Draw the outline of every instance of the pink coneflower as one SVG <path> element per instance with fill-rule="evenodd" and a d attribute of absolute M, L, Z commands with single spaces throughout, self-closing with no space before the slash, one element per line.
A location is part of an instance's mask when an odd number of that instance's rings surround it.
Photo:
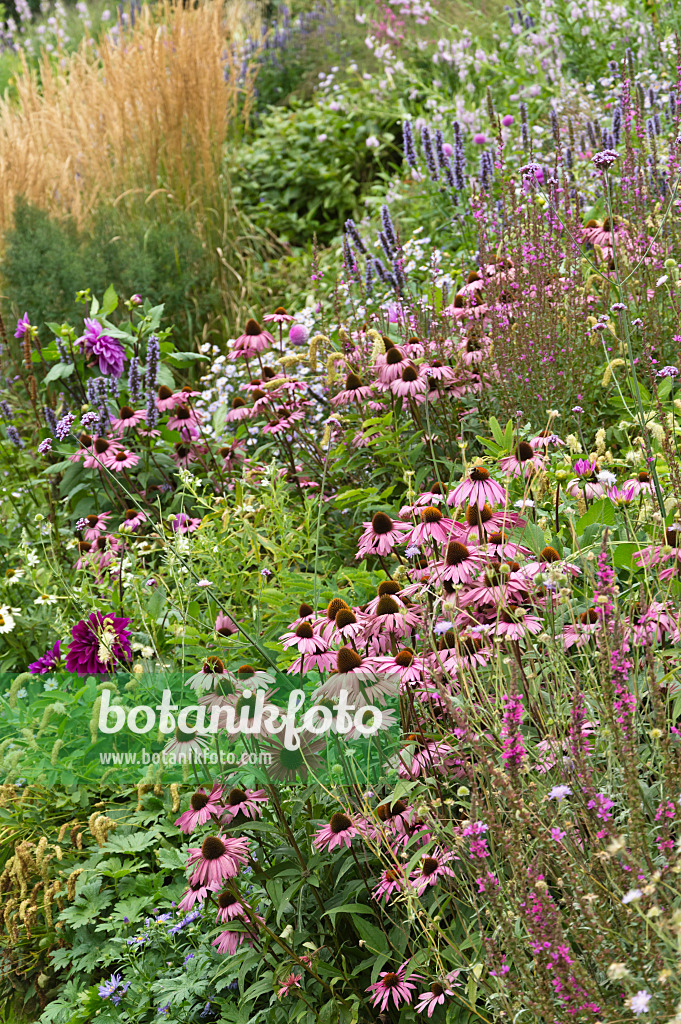
<path fill-rule="evenodd" d="M 279 324 L 286 324 L 294 322 L 294 317 L 286 312 L 286 310 L 282 307 L 277 307 L 274 312 L 263 316 L 263 322 L 267 323 L 271 322 Z"/>
<path fill-rule="evenodd" d="M 438 652 L 432 655 L 432 665 L 442 664 L 447 672 L 453 672 L 460 668 L 469 669 L 473 666 L 481 666 L 489 664 L 490 658 L 490 651 L 483 648 L 483 644 L 480 638 L 467 633 L 460 633 L 452 629 L 446 631 L 440 638 L 438 642 Z"/>
<path fill-rule="evenodd" d="M 403 542 L 406 534 L 411 530 L 410 524 L 392 520 L 390 516 L 382 512 L 377 512 L 370 522 L 363 522 L 364 532 L 359 539 L 357 559 L 373 555 L 384 557 L 390 554 L 395 545 Z"/>
<path fill-rule="evenodd" d="M 165 412 L 174 409 L 176 405 L 176 397 L 172 390 L 163 384 L 157 391 L 156 406 L 159 412 Z"/>
<path fill-rule="evenodd" d="M 241 396 L 236 396 L 232 401 L 231 407 L 225 418 L 225 422 L 240 422 L 243 420 L 251 418 L 254 414 L 254 410 L 248 406 Z"/>
<path fill-rule="evenodd" d="M 441 877 L 455 877 L 454 871 L 449 866 L 448 862 L 456 858 L 452 852 L 441 852 L 432 853 L 422 858 L 420 865 L 411 873 L 410 882 L 421 896 L 429 886 L 434 886 Z"/>
<path fill-rule="evenodd" d="M 539 634 L 542 630 L 542 624 L 536 616 L 528 613 L 522 606 L 510 605 L 501 610 L 496 627 L 496 635 L 502 636 L 509 640 L 516 641 L 522 640 L 528 634 Z"/>
<path fill-rule="evenodd" d="M 465 526 L 461 528 L 461 538 L 467 543 L 474 532 L 479 542 L 485 542 L 487 534 L 494 533 L 516 527 L 524 528 L 527 522 L 517 514 L 504 507 L 493 509 L 486 503 L 481 509 L 475 504 L 467 506 L 465 517 Z"/>
<path fill-rule="evenodd" d="M 84 468 L 89 468 L 100 469 L 108 466 L 108 462 L 112 456 L 121 450 L 121 446 L 118 442 L 100 437 L 96 437 L 92 443 L 92 447 L 83 459 L 83 464 Z"/>
<path fill-rule="evenodd" d="M 197 411 L 188 407 L 187 405 L 178 405 L 169 417 L 167 424 L 168 430 L 177 430 L 186 440 L 190 440 L 200 435 L 200 417 Z"/>
<path fill-rule="evenodd" d="M 393 695 L 397 692 L 398 684 L 396 677 L 391 677 L 371 659 L 364 659 L 353 649 L 347 646 L 340 649 L 336 654 L 336 672 L 330 675 L 324 684 L 314 692 L 314 699 L 339 696 L 343 690 L 349 694 L 349 702 L 361 706 L 374 703 L 388 695 Z"/>
<path fill-rule="evenodd" d="M 503 601 L 521 601 L 527 593 L 531 586 L 530 582 L 523 574 L 517 563 L 512 563 L 510 567 L 511 571 L 507 573 L 500 572 L 498 565 L 489 567 L 481 578 L 469 589 L 464 593 L 459 593 L 459 604 L 462 609 L 472 605 L 476 605 L 479 610 L 491 605 L 496 606 Z"/>
<path fill-rule="evenodd" d="M 220 800 L 224 789 L 214 782 L 211 792 L 207 795 L 203 789 L 199 789 L 191 796 L 189 808 L 176 820 L 175 824 L 184 834 L 189 834 L 199 825 L 205 824 L 213 814 L 217 819 L 223 810 Z"/>
<path fill-rule="evenodd" d="M 218 911 L 216 918 L 216 923 L 227 923 L 231 921 L 244 916 L 246 912 L 246 908 L 240 901 L 238 897 L 229 892 L 221 892 L 217 899 Z"/>
<path fill-rule="evenodd" d="M 405 978 L 406 964 L 402 964 L 396 971 L 380 972 L 378 981 L 370 985 L 366 991 L 373 993 L 371 1000 L 373 1007 L 380 1007 L 380 1013 L 386 1012 L 391 996 L 396 1010 L 403 1003 L 412 1003 L 412 994 L 415 988 L 410 979 L 416 975 Z"/>
<path fill-rule="evenodd" d="M 428 388 L 427 377 L 418 369 L 409 363 L 403 370 L 401 376 L 390 383 L 390 391 L 399 397 L 414 398 L 424 394 Z"/>
<path fill-rule="evenodd" d="M 548 431 L 544 431 L 539 435 L 533 438 L 529 442 L 533 449 L 546 450 L 550 445 L 563 446 L 566 444 L 559 436 Z"/>
<path fill-rule="evenodd" d="M 269 801 L 265 790 L 244 790 L 237 788 L 232 788 L 229 792 L 225 801 L 224 811 L 221 818 L 226 824 L 241 813 L 246 817 L 254 819 L 262 816 L 263 806 Z"/>
<path fill-rule="evenodd" d="M 389 347 L 385 355 L 380 355 L 376 361 L 376 368 L 378 376 L 377 383 L 380 390 L 387 391 L 391 383 L 401 377 L 404 367 L 405 358 L 402 352 L 399 348 L 393 345 Z"/>
<path fill-rule="evenodd" d="M 119 412 L 119 417 L 111 421 L 111 426 L 114 433 L 121 435 L 127 429 L 135 427 L 141 422 L 146 419 L 146 410 L 141 410 L 135 411 L 130 406 L 124 405 Z"/>
<path fill-rule="evenodd" d="M 649 473 L 642 471 L 637 474 L 637 476 L 626 481 L 622 485 L 622 491 L 633 491 L 634 497 L 638 497 L 641 493 L 652 496 L 654 492 L 653 485 Z"/>
<path fill-rule="evenodd" d="M 516 542 L 509 542 L 503 530 L 489 532 L 487 539 L 487 553 L 490 558 L 502 561 L 517 561 L 519 556 L 527 557 L 533 553 L 531 549 Z"/>
<path fill-rule="evenodd" d="M 216 892 L 221 888 L 220 883 L 216 882 L 212 882 L 206 885 L 198 882 L 189 886 L 178 903 L 178 909 L 185 912 L 190 911 L 197 902 L 201 903 L 210 892 Z"/>
<path fill-rule="evenodd" d="M 210 944 L 216 946 L 218 954 L 223 954 L 234 955 L 240 945 L 243 941 L 245 933 L 240 930 L 227 929 L 219 934 Z"/>
<path fill-rule="evenodd" d="M 414 502 L 413 508 L 419 508 L 427 506 L 434 506 L 444 501 L 447 489 L 445 485 L 435 481 L 431 484 L 429 489 L 421 492 Z"/>
<path fill-rule="evenodd" d="M 390 901 L 390 896 L 395 892 L 402 892 L 406 885 L 406 878 L 403 870 L 399 865 L 392 868 L 386 869 L 381 873 L 378 885 L 372 890 L 372 897 L 377 901 L 384 898 L 387 905 Z"/>
<path fill-rule="evenodd" d="M 125 511 L 123 520 L 118 529 L 124 532 L 133 532 L 141 525 L 147 521 L 147 515 L 143 510 L 130 508 Z"/>
<path fill-rule="evenodd" d="M 484 553 L 479 550 L 457 541 L 450 541 L 446 547 L 444 561 L 432 563 L 431 569 L 438 580 L 445 580 L 455 583 L 468 583 L 486 559 Z"/>
<path fill-rule="evenodd" d="M 341 812 L 336 812 L 331 818 L 328 824 L 316 832 L 313 843 L 318 850 L 326 849 L 332 851 L 336 846 L 350 848 L 353 838 L 363 835 L 359 824 L 354 822 L 352 818 Z"/>
<path fill-rule="evenodd" d="M 346 377 L 345 388 L 331 399 L 331 404 L 335 406 L 351 404 L 352 403 L 361 404 L 370 398 L 372 391 L 371 387 L 363 384 L 361 379 L 355 372 L 350 372 Z"/>
<path fill-rule="evenodd" d="M 163 750 L 163 755 L 168 755 L 172 754 L 178 763 L 190 763 L 198 758 L 206 749 L 207 745 L 205 740 L 196 732 L 184 731 L 176 727 L 173 737 L 166 745 Z"/>
<path fill-rule="evenodd" d="M 279 638 L 285 650 L 295 646 L 300 654 L 315 654 L 328 649 L 328 645 L 326 641 L 320 634 L 316 633 L 312 626 L 309 622 L 302 622 L 297 627 L 295 631 L 285 633 Z"/>
<path fill-rule="evenodd" d="M 329 642 L 344 645 L 362 636 L 364 631 L 364 626 L 363 622 L 359 622 L 355 613 L 352 609 L 341 608 L 337 613 L 333 625 L 333 629 L 330 631 Z"/>
<path fill-rule="evenodd" d="M 296 974 L 295 972 L 291 972 L 288 976 L 282 983 L 277 993 L 277 998 L 280 999 L 289 994 L 295 988 L 301 988 L 300 982 L 302 979 L 302 974 Z"/>
<path fill-rule="evenodd" d="M 130 450 L 124 449 L 107 458 L 105 464 L 108 469 L 114 472 L 122 472 L 128 469 L 133 468 L 138 464 L 140 460 L 139 456 Z"/>
<path fill-rule="evenodd" d="M 505 504 L 507 497 L 507 492 L 498 482 L 492 479 L 487 469 L 482 466 L 477 466 L 471 469 L 467 478 L 462 481 L 448 496 L 447 501 L 448 506 L 461 507 L 466 504 L 475 505 L 479 507 L 484 507 L 486 503 L 497 504 Z"/>
<path fill-rule="evenodd" d="M 270 345 L 274 343 L 274 339 L 270 333 L 262 328 L 254 319 L 248 319 L 244 332 L 236 339 L 229 353 L 229 358 L 235 360 L 242 356 L 247 360 L 262 352 Z"/>
<path fill-rule="evenodd" d="M 112 614 L 105 615 L 101 612 L 93 612 L 87 619 L 79 621 L 72 629 L 72 641 L 67 651 L 66 658 L 67 671 L 83 676 L 109 674 L 117 664 L 128 662 L 131 658 L 130 633 L 127 627 L 130 619 L 117 617 Z"/>
<path fill-rule="evenodd" d="M 507 456 L 500 460 L 499 466 L 504 475 L 516 477 L 521 476 L 527 478 L 536 474 L 544 468 L 544 457 L 535 451 L 530 444 L 524 441 L 520 441 L 512 455 Z"/>
<path fill-rule="evenodd" d="M 377 669 L 385 671 L 390 675 L 399 678 L 401 688 L 404 692 L 406 687 L 420 683 L 424 675 L 424 663 L 423 658 L 415 656 L 414 652 L 408 648 L 402 648 L 394 656 L 380 657 L 376 659 Z"/>
<path fill-rule="evenodd" d="M 638 614 L 632 614 L 632 630 L 635 644 L 651 645 L 655 642 L 662 643 L 667 634 L 677 634 L 677 625 L 670 615 L 667 607 L 664 603 L 657 601 L 652 601 L 646 610 Z"/>
<path fill-rule="evenodd" d="M 199 455 L 203 454 L 208 450 L 205 446 L 186 443 L 175 443 L 173 447 L 170 457 L 175 464 L 184 468 L 188 468 L 193 462 L 197 461 Z"/>
<path fill-rule="evenodd" d="M 202 882 L 206 884 L 212 882 L 222 883 L 224 879 L 236 876 L 241 866 L 248 862 L 249 850 L 247 838 L 229 837 L 223 834 L 215 836 L 208 836 L 200 848 L 189 848 L 187 867 L 194 866 L 191 882 Z"/>
<path fill-rule="evenodd" d="M 427 540 L 431 540 L 438 544 L 444 544 L 448 542 L 457 528 L 451 519 L 444 517 L 438 508 L 431 506 L 423 508 L 420 512 L 420 523 L 411 530 L 405 540 L 408 545 L 422 545 Z"/>
<path fill-rule="evenodd" d="M 456 763 L 454 747 L 443 741 L 428 741 L 424 746 L 410 754 L 409 748 L 402 750 L 399 755 L 400 764 L 399 773 L 400 777 L 413 779 L 436 772 L 442 774 L 449 774 Z"/>
<path fill-rule="evenodd" d="M 372 616 L 367 616 L 365 620 L 365 636 L 370 639 L 382 634 L 391 634 L 396 637 L 408 636 L 420 622 L 421 618 L 419 608 L 407 607 L 390 594 L 383 594 L 379 598 Z"/>
<path fill-rule="evenodd" d="M 111 512 L 104 512 L 97 514 L 90 514 L 85 517 L 83 522 L 85 523 L 83 536 L 85 541 L 92 542 L 96 540 L 99 536 L 106 532 L 106 525 L 112 514 Z"/>
<path fill-rule="evenodd" d="M 575 645 L 580 648 L 586 645 L 599 627 L 600 620 L 596 609 L 592 608 L 580 614 L 577 620 L 564 626 L 562 633 L 564 644 L 566 649 Z"/>
<path fill-rule="evenodd" d="M 677 560 L 681 554 L 681 525 L 676 524 L 665 530 L 664 541 L 663 545 L 647 545 L 633 555 L 638 566 L 647 567 L 673 559 Z"/>
<path fill-rule="evenodd" d="M 420 995 L 415 1005 L 415 1009 L 418 1014 L 427 1011 L 428 1017 L 432 1017 L 435 1010 L 438 1005 L 444 1005 L 445 1001 L 445 997 L 454 995 L 453 991 L 445 985 L 438 982 L 434 982 L 428 991 Z"/>

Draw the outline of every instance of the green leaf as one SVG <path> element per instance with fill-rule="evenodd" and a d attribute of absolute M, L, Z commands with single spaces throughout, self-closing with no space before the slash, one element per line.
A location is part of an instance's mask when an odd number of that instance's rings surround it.
<path fill-rule="evenodd" d="M 613 564 L 617 567 L 631 567 L 633 563 L 633 556 L 636 550 L 638 550 L 638 545 L 631 543 L 622 543 L 616 545 L 613 554 Z"/>
<path fill-rule="evenodd" d="M 370 907 L 360 904 L 345 904 L 338 907 L 331 908 L 325 912 L 322 916 L 330 916 L 335 925 L 335 916 L 339 913 L 347 913 L 352 915 L 357 914 L 367 914 L 372 915 L 374 911 Z"/>
<path fill-rule="evenodd" d="M 74 372 L 75 368 L 74 364 L 57 363 L 49 370 L 44 379 L 44 384 L 48 384 L 56 380 L 70 377 Z"/>
<path fill-rule="evenodd" d="M 140 831 L 127 835 L 112 835 L 101 850 L 106 853 L 112 852 L 131 853 L 137 853 L 145 850 L 158 842 L 158 834 L 154 831 Z"/>
<path fill-rule="evenodd" d="M 499 446 L 504 446 L 504 436 L 497 418 L 492 416 L 489 420 L 489 425 L 493 435 L 494 439 Z"/>
<path fill-rule="evenodd" d="M 109 285 L 104 294 L 102 302 L 101 313 L 102 317 L 108 317 L 110 313 L 116 309 L 118 305 L 118 297 L 114 288 L 113 285 Z"/>
<path fill-rule="evenodd" d="M 366 943 L 367 947 L 372 954 L 389 952 L 389 945 L 387 937 L 380 928 L 368 921 L 364 921 L 362 917 L 358 917 L 352 922 L 362 938 Z"/>
<path fill-rule="evenodd" d="M 526 540 L 528 544 L 537 555 L 545 548 L 545 535 L 543 530 L 535 523 L 528 520 L 523 532 L 523 540 Z"/>
<path fill-rule="evenodd" d="M 589 509 L 578 521 L 576 525 L 576 532 L 580 536 L 589 525 L 598 524 L 609 526 L 615 526 L 615 510 L 611 501 L 607 497 L 594 502 Z"/>

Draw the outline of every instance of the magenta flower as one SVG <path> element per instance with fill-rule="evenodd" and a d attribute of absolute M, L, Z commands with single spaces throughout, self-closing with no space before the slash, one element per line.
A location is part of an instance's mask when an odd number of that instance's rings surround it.
<path fill-rule="evenodd" d="M 410 545 L 421 545 L 427 540 L 431 540 L 438 544 L 444 544 L 452 540 L 452 534 L 460 529 L 452 520 L 443 516 L 439 509 L 430 506 L 422 509 L 420 515 L 421 522 L 411 530 L 405 541 Z"/>
<path fill-rule="evenodd" d="M 264 315 L 262 319 L 264 323 L 273 322 L 279 324 L 285 324 L 292 323 L 294 319 L 293 315 L 288 314 L 283 307 L 277 307 L 273 313 Z"/>
<path fill-rule="evenodd" d="M 473 576 L 480 568 L 485 560 L 485 555 L 480 550 L 466 545 L 458 541 L 450 541 L 446 548 L 444 562 L 433 563 L 433 570 L 438 579 L 445 580 L 454 583 L 465 583 L 470 582 Z"/>
<path fill-rule="evenodd" d="M 109 614 L 105 616 L 102 612 L 93 612 L 87 619 L 79 621 L 72 629 L 72 641 L 67 651 L 66 660 L 66 669 L 82 676 L 108 674 L 119 662 L 127 662 L 131 658 L 130 633 L 126 628 L 130 620 Z"/>
<path fill-rule="evenodd" d="M 406 879 L 403 869 L 399 866 L 384 870 L 381 874 L 378 885 L 372 890 L 372 897 L 377 901 L 384 897 L 386 903 L 389 903 L 390 896 L 395 892 L 402 892 L 406 885 Z"/>
<path fill-rule="evenodd" d="M 391 382 L 389 386 L 392 393 L 400 397 L 415 398 L 424 394 L 427 390 L 428 386 L 427 377 L 411 364 L 407 364 L 403 370 L 401 376 Z"/>
<path fill-rule="evenodd" d="M 103 460 L 107 468 L 114 472 L 119 473 L 136 466 L 139 462 L 139 456 L 130 450 L 124 449 L 117 452 L 111 456 Z"/>
<path fill-rule="evenodd" d="M 100 372 L 104 374 L 119 378 L 123 375 L 125 359 L 125 350 L 119 341 L 103 333 L 103 327 L 98 321 L 92 318 L 84 318 L 85 333 L 77 341 L 84 344 L 85 353 L 97 359 Z"/>
<path fill-rule="evenodd" d="M 217 947 L 217 952 L 221 954 L 226 954 L 233 955 L 236 951 L 243 940 L 245 932 L 227 929 L 219 934 L 215 940 L 213 940 L 211 944 Z"/>
<path fill-rule="evenodd" d="M 191 533 L 198 529 L 201 524 L 201 518 L 197 517 L 189 517 L 184 511 L 176 514 L 174 519 L 169 523 L 174 533 L 184 534 Z"/>
<path fill-rule="evenodd" d="M 92 542 L 98 539 L 99 536 L 106 532 L 108 519 L 112 516 L 112 512 L 104 512 L 97 514 L 90 514 L 86 516 L 82 522 L 84 532 L 83 536 L 86 541 Z"/>
<path fill-rule="evenodd" d="M 58 666 L 60 659 L 60 642 L 58 639 L 52 648 L 48 648 L 35 662 L 29 664 L 28 669 L 32 674 L 45 674 L 55 670 Z"/>
<path fill-rule="evenodd" d="M 201 788 L 193 794 L 190 800 L 190 807 L 176 820 L 175 824 L 184 834 L 189 834 L 199 825 L 205 824 L 213 814 L 218 819 L 223 810 L 223 806 L 219 803 L 224 789 L 215 782 L 209 795 Z"/>
<path fill-rule="evenodd" d="M 433 1013 L 437 1006 L 445 1004 L 445 997 L 454 995 L 453 991 L 449 988 L 437 982 L 433 983 L 428 991 L 420 995 L 415 1006 L 416 1013 L 422 1013 L 427 1010 L 428 1017 L 432 1017 Z"/>
<path fill-rule="evenodd" d="M 434 886 L 441 877 L 454 877 L 454 872 L 449 866 L 448 862 L 453 859 L 458 859 L 450 852 L 435 852 L 422 858 L 420 865 L 411 873 L 410 880 L 414 888 L 422 895 L 428 887 Z"/>
<path fill-rule="evenodd" d="M 206 896 L 210 892 L 217 892 L 220 888 L 220 883 L 212 882 L 206 885 L 200 882 L 191 883 L 178 903 L 178 909 L 185 912 L 191 910 L 196 903 L 202 903 Z"/>
<path fill-rule="evenodd" d="M 539 472 L 544 466 L 544 459 L 542 455 L 535 451 L 531 444 L 521 440 L 512 455 L 507 456 L 500 460 L 499 467 L 506 476 L 522 476 L 526 478 Z"/>
<path fill-rule="evenodd" d="M 328 824 L 319 830 L 315 835 L 313 842 L 315 847 L 319 850 L 327 849 L 330 851 L 339 846 L 351 847 L 353 838 L 362 834 L 358 825 L 348 816 L 341 812 L 336 812 L 331 818 Z"/>
<path fill-rule="evenodd" d="M 268 798 L 264 790 L 242 790 L 234 787 L 228 794 L 221 820 L 227 823 L 241 813 L 248 818 L 254 819 L 261 816 L 263 808 L 259 805 L 267 804 Z"/>
<path fill-rule="evenodd" d="M 352 403 L 361 404 L 370 398 L 372 391 L 371 387 L 363 384 L 361 378 L 353 372 L 347 374 L 344 389 L 331 399 L 331 404 L 335 406 L 340 405 L 344 405 Z"/>
<path fill-rule="evenodd" d="M 460 507 L 467 504 L 476 505 L 481 509 L 488 502 L 493 505 L 502 505 L 506 502 L 507 496 L 506 491 L 502 485 L 492 478 L 484 466 L 474 466 L 466 478 L 451 492 L 446 504 Z"/>
<path fill-rule="evenodd" d="M 225 923 L 243 916 L 246 912 L 246 908 L 240 901 L 238 897 L 229 892 L 222 892 L 217 899 L 218 907 L 218 911 L 216 919 L 216 923 Z"/>
<path fill-rule="evenodd" d="M 254 319 L 249 319 L 247 323 L 243 334 L 238 337 L 234 343 L 229 354 L 229 358 L 235 360 L 241 357 L 248 359 L 262 352 L 270 345 L 274 343 L 272 335 L 261 327 Z"/>
<path fill-rule="evenodd" d="M 247 864 L 249 851 L 247 838 L 229 837 L 222 834 L 207 837 L 200 848 L 189 848 L 188 866 L 196 865 L 191 881 L 207 883 L 214 881 L 221 883 L 227 878 L 234 877 L 238 872 L 240 864 Z"/>
<path fill-rule="evenodd" d="M 283 996 L 288 995 L 293 988 L 300 988 L 300 982 L 302 979 L 302 974 L 296 974 L 295 972 L 291 972 L 287 978 L 283 982 L 280 989 L 277 991 L 277 996 L 280 1000 Z"/>
<path fill-rule="evenodd" d="M 23 338 L 26 334 L 31 332 L 31 326 L 29 317 L 27 312 L 25 312 L 23 317 L 18 320 L 14 336 L 15 338 L 19 339 Z"/>
<path fill-rule="evenodd" d="M 390 516 L 382 512 L 377 512 L 370 522 L 362 523 L 365 529 L 358 542 L 358 548 L 357 559 L 363 558 L 369 555 L 375 555 L 384 557 L 390 554 L 395 544 L 401 543 L 404 539 L 405 534 L 409 532 L 410 528 L 409 524 L 392 520 Z"/>
<path fill-rule="evenodd" d="M 378 981 L 369 986 L 366 991 L 373 993 L 371 1000 L 373 1006 L 380 1007 L 380 1013 L 386 1012 L 391 997 L 396 1009 L 403 1003 L 411 1003 L 415 985 L 411 983 L 411 979 L 415 975 L 410 975 L 409 979 L 405 978 L 406 964 L 402 964 L 396 971 L 380 972 Z"/>

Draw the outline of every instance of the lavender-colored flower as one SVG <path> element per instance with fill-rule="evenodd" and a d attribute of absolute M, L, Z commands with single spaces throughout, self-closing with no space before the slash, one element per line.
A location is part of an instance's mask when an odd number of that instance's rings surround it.
<path fill-rule="evenodd" d="M 147 344 L 145 384 L 148 394 L 156 391 L 158 380 L 158 370 L 160 362 L 160 343 L 157 335 L 151 334 L 148 339 Z"/>
<path fill-rule="evenodd" d="M 56 435 L 59 441 L 64 441 L 71 432 L 76 417 L 71 413 L 68 413 L 59 420 L 56 426 Z"/>
<path fill-rule="evenodd" d="M 679 373 L 677 366 L 669 365 L 664 367 L 656 373 L 656 377 L 676 377 Z"/>
<path fill-rule="evenodd" d="M 44 416 L 48 429 L 52 432 L 53 437 L 57 437 L 57 421 L 56 416 L 52 408 L 48 406 L 44 406 Z"/>
<path fill-rule="evenodd" d="M 5 419 L 10 422 L 13 420 L 13 414 L 8 402 L 4 399 L 0 401 L 0 411 Z"/>
<path fill-rule="evenodd" d="M 523 148 L 525 152 L 529 152 L 530 146 L 530 142 L 528 116 L 528 111 L 527 106 L 524 102 L 520 104 L 521 130 L 521 139 Z"/>
<path fill-rule="evenodd" d="M 7 439 L 18 449 L 22 449 L 25 447 L 25 443 L 14 426 L 10 424 L 7 427 Z"/>
<path fill-rule="evenodd" d="M 371 260 L 367 260 L 365 270 L 365 289 L 367 295 L 371 295 L 373 290 L 373 268 Z"/>
<path fill-rule="evenodd" d="M 97 414 L 91 411 L 87 411 L 81 418 L 81 424 L 85 431 L 89 432 L 93 429 L 99 418 Z M 55 431 L 56 429 L 56 418 L 55 420 Z M 53 417 L 54 413 L 52 413 Z"/>
<path fill-rule="evenodd" d="M 96 320 L 92 318 L 84 318 L 85 333 L 78 339 L 78 343 L 84 343 L 84 348 L 87 355 L 97 358 L 100 372 L 118 378 L 122 376 L 125 362 L 125 352 L 121 342 L 105 334 L 102 325 Z"/>
<path fill-rule="evenodd" d="M 455 189 L 455 181 L 450 159 L 448 153 L 445 149 L 444 134 L 440 129 L 436 129 L 434 136 L 435 148 L 439 166 L 442 170 L 448 186 L 451 189 Z M 453 147 L 448 146 L 449 152 L 453 153 Z"/>
<path fill-rule="evenodd" d="M 421 129 L 421 143 L 429 173 L 431 180 L 435 182 L 439 180 L 439 172 L 434 151 L 432 137 L 428 125 L 423 125 Z"/>
<path fill-rule="evenodd" d="M 362 255 L 367 255 L 367 250 L 353 219 L 350 218 L 345 221 L 344 227 L 345 231 L 350 237 L 359 251 Z"/>
<path fill-rule="evenodd" d="M 40 454 L 44 455 L 49 453 L 52 449 L 52 438 L 44 438 L 39 444 L 37 449 Z"/>
<path fill-rule="evenodd" d="M 383 233 L 393 253 L 397 248 L 397 239 L 395 230 L 388 206 L 383 204 L 380 211 Z"/>
<path fill-rule="evenodd" d="M 464 145 L 460 125 L 458 121 L 454 121 L 453 127 L 455 143 L 454 148 L 454 169 L 455 187 L 460 191 L 465 188 L 465 171 L 466 165 Z"/>
<path fill-rule="evenodd" d="M 594 166 L 599 170 L 608 170 L 618 158 L 618 153 L 612 149 L 607 149 L 595 154 L 592 159 Z"/>
<path fill-rule="evenodd" d="M 137 356 L 133 355 L 130 360 L 129 364 L 128 381 L 128 391 L 131 402 L 136 403 L 140 400 L 141 394 L 141 381 L 139 367 L 139 361 Z"/>
<path fill-rule="evenodd" d="M 404 158 L 409 167 L 415 170 L 418 166 L 414 142 L 412 123 L 406 120 L 403 124 L 403 136 Z"/>

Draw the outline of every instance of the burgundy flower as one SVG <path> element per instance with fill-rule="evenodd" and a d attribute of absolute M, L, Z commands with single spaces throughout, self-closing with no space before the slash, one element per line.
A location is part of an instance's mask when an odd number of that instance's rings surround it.
<path fill-rule="evenodd" d="M 48 648 L 44 654 L 28 666 L 29 670 L 32 674 L 46 674 L 56 668 L 60 659 L 60 641 L 58 640 L 52 648 Z"/>
<path fill-rule="evenodd" d="M 74 672 L 82 676 L 108 674 L 118 662 L 129 660 L 131 656 L 130 633 L 126 628 L 130 620 L 112 615 L 105 615 L 100 612 L 93 612 L 87 619 L 79 621 L 72 629 L 72 641 L 66 654 L 66 667 L 69 672 Z"/>

